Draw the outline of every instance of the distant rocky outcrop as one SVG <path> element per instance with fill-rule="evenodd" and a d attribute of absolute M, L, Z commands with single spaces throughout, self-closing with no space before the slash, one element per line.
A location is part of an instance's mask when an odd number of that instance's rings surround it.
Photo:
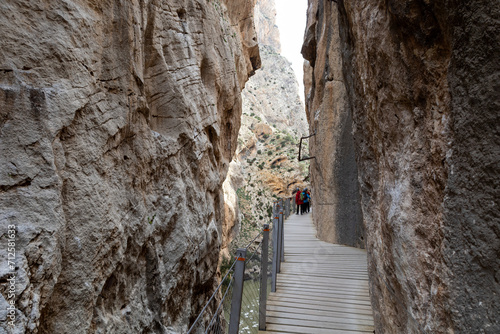
<path fill-rule="evenodd" d="M 311 131 L 324 120 L 329 121 L 335 134 L 327 149 L 311 144 L 312 153 L 321 164 L 357 169 L 360 198 L 369 261 L 370 287 L 377 333 L 500 333 L 499 311 L 500 307 L 500 195 L 500 165 L 498 83 L 500 44 L 500 3 L 488 1 L 465 2 L 413 1 L 326 1 L 310 0 L 303 54 L 310 64 L 306 69 L 307 107 Z M 343 193 L 345 179 L 332 184 L 322 168 L 311 166 L 314 189 L 322 182 L 329 184 L 332 193 Z M 356 163 L 341 164 L 350 158 L 354 140 Z M 329 136 L 319 128 L 318 132 L 325 140 Z M 342 226 L 320 227 L 338 231 Z M 340 224 L 325 219 L 324 224 Z"/>
<path fill-rule="evenodd" d="M 258 39 L 259 45 L 272 47 L 276 53 L 280 53 L 281 51 L 280 33 L 278 27 L 277 27 L 275 18 L 277 14 L 275 2 L 274 0 L 257 0 L 254 11 L 255 22 L 255 26 Z"/>
<path fill-rule="evenodd" d="M 165 1 L 85 1 L 53 2 L 7 1 L 0 4 L 0 194 L 0 226 L 16 225 L 16 256 L 15 333 L 150 333 L 185 332 L 205 303 L 218 282 L 216 273 L 225 214 L 222 185 L 236 148 L 242 110 L 240 93 L 249 77 L 261 65 L 253 21 L 254 0 Z M 6 256 L 7 238 L 0 238 L 0 281 L 5 283 L 9 273 Z M 2 285 L 0 299 L 0 332 L 10 332 L 5 315 L 9 298 Z"/>
<path fill-rule="evenodd" d="M 307 133 L 307 124 L 303 104 L 300 99 L 297 80 L 288 60 L 279 54 L 281 47 L 279 39 L 279 31 L 275 21 L 276 10 L 274 0 L 258 0 L 255 9 L 256 26 L 262 64 L 261 68 L 247 83 L 242 93 L 243 99 L 243 112 L 235 162 L 243 179 L 237 191 L 240 215 L 237 222 L 227 221 L 226 226 L 237 225 L 237 232 L 234 236 L 245 240 L 253 235 L 264 223 L 269 222 L 273 198 L 289 196 L 297 186 L 303 187 L 307 184 L 308 162 L 298 163 L 298 142 L 301 135 Z M 225 204 L 234 207 L 228 200 Z M 228 179 L 233 177 L 229 174 Z"/>

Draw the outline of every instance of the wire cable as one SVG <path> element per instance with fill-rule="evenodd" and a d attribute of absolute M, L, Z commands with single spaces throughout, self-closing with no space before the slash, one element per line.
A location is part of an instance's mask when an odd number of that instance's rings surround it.
<path fill-rule="evenodd" d="M 226 290 L 215 312 L 214 311 L 214 315 L 211 320 L 205 332 L 205 334 L 207 334 L 209 329 L 212 324 L 214 320 L 218 315 L 218 313 L 226 297 L 229 290 L 230 290 L 230 286 L 231 286 L 234 280 L 234 277 L 232 277 Z"/>
<path fill-rule="evenodd" d="M 230 268 L 227 272 L 223 279 L 222 279 L 220 283 L 208 301 L 205 306 L 199 314 L 193 324 L 188 331 L 187 334 L 190 334 L 201 317 L 204 312 L 207 308 L 209 304 L 212 300 L 218 291 L 229 274 L 235 265 L 237 260 L 235 258 L 235 260 Z"/>
<path fill-rule="evenodd" d="M 243 248 L 248 248 L 261 234 L 262 236 L 263 231 L 261 229 L 261 232 L 253 239 Z"/>

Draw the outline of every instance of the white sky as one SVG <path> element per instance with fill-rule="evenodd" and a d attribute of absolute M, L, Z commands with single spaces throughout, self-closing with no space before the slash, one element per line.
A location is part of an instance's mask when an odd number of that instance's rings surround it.
<path fill-rule="evenodd" d="M 305 28 L 306 24 L 308 0 L 275 0 L 277 12 L 276 21 L 280 31 L 281 47 L 281 54 L 285 57 L 292 63 L 292 67 L 299 83 L 299 93 L 301 100 L 304 100 L 303 75 L 303 62 L 304 60 L 300 52 L 302 46 Z"/>

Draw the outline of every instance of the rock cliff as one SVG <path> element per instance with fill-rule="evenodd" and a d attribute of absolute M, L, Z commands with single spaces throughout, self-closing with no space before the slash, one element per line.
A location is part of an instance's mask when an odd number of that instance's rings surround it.
<path fill-rule="evenodd" d="M 333 15 L 327 19 L 325 17 L 330 13 L 321 11 L 320 18 L 316 16 L 323 4 L 314 3 L 309 9 L 304 45 L 301 52 L 307 60 L 304 65 L 304 83 L 306 102 L 306 113 L 309 124 L 309 134 L 316 134 L 308 140 L 310 144 L 310 155 L 316 157 L 310 162 L 312 190 L 312 198 L 316 199 L 314 203 L 313 221 L 317 228 L 317 236 L 322 240 L 361 248 L 365 248 L 364 231 L 361 210 L 359 190 L 357 182 L 357 167 L 354 152 L 354 141 L 352 135 L 352 116 L 345 84 L 342 73 L 342 64 L 339 33 L 336 27 L 338 19 Z M 324 28 L 319 26 L 323 19 L 328 21 Z"/>
<path fill-rule="evenodd" d="M 255 22 L 255 26 L 259 45 L 265 45 L 273 48 L 275 52 L 280 53 L 281 49 L 280 35 L 279 30 L 276 24 L 276 20 L 275 18 L 277 13 L 276 9 L 275 0 L 257 0 L 254 11 Z"/>
<path fill-rule="evenodd" d="M 214 289 L 224 215 L 222 184 L 236 148 L 242 107 L 240 92 L 249 76 L 261 65 L 253 21 L 253 1 L 236 0 L 92 1 L 53 2 L 9 1 L 0 3 L 0 222 L 0 226 L 16 225 L 16 317 L 13 333 L 146 333 L 185 332 Z M 5 283 L 10 271 L 6 261 L 7 238 L 0 238 L 0 282 Z M 0 332 L 7 332 L 6 306 L 9 298 L 3 283 L 0 298 Z"/>
<path fill-rule="evenodd" d="M 310 62 L 307 104 L 310 127 L 316 121 L 316 111 L 329 104 L 330 113 L 345 114 L 347 134 L 351 115 L 356 158 L 363 219 L 366 230 L 372 303 L 375 308 L 376 333 L 496 333 L 500 331 L 498 316 L 500 308 L 500 227 L 499 164 L 500 158 L 498 96 L 500 3 L 487 1 L 466 2 L 438 1 L 324 1 L 310 0 L 308 14 L 309 20 L 304 43 L 304 55 Z M 334 153 L 313 149 L 313 153 L 326 159 Z"/>

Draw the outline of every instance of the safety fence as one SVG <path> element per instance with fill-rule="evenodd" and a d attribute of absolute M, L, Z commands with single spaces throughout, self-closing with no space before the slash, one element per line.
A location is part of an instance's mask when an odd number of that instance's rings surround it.
<path fill-rule="evenodd" d="M 266 328 L 266 308 L 269 292 L 276 292 L 277 275 L 280 271 L 281 264 L 284 260 L 284 222 L 296 208 L 294 200 L 290 197 L 273 202 L 272 224 L 263 224 L 262 231 L 245 246 L 237 249 L 234 260 L 205 306 L 190 327 L 187 334 L 253 334 Z"/>

